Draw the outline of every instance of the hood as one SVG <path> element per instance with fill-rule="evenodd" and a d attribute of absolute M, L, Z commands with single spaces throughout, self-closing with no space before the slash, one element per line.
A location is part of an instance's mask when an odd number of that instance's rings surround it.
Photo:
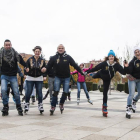
<path fill-rule="evenodd" d="M 66 50 L 65 52 L 61 54 L 57 52 L 56 53 L 57 55 L 65 57 L 67 56 Z"/>
<path fill-rule="evenodd" d="M 112 64 L 109 63 L 109 59 L 107 62 L 108 66 L 113 66 L 117 63 L 115 62 Z"/>

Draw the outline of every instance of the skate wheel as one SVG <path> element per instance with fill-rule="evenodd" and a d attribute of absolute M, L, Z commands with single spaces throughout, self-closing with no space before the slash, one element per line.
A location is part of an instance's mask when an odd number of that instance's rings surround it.
<path fill-rule="evenodd" d="M 20 113 L 19 113 L 19 116 L 23 116 L 23 112 L 22 114 Z"/>
<path fill-rule="evenodd" d="M 54 113 L 50 111 L 50 116 L 54 115 L 52 114 Z"/>
<path fill-rule="evenodd" d="M 107 114 L 105 113 L 102 114 L 104 115 L 102 116 L 107 117 Z"/>
<path fill-rule="evenodd" d="M 27 114 L 27 111 L 24 111 L 24 114 Z"/>
<path fill-rule="evenodd" d="M 2 116 L 5 116 L 5 114 L 2 114 Z"/>
<path fill-rule="evenodd" d="M 131 117 L 131 115 L 126 114 L 126 118 L 130 119 Z"/>

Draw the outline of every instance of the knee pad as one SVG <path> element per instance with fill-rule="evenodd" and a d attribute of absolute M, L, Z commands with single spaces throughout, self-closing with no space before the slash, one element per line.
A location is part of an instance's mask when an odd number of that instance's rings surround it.
<path fill-rule="evenodd" d="M 58 93 L 58 91 L 54 91 L 53 96 L 58 96 L 59 91 Z"/>

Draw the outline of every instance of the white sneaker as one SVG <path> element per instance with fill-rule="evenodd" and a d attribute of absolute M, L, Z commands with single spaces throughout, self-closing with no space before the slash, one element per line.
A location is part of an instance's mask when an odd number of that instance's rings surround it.
<path fill-rule="evenodd" d="M 89 99 L 86 100 L 91 104 L 93 104 L 93 102 Z"/>
<path fill-rule="evenodd" d="M 29 103 L 25 103 L 24 109 L 25 111 L 29 111 Z"/>
<path fill-rule="evenodd" d="M 128 107 L 127 105 L 126 109 L 127 107 L 126 112 L 126 114 L 129 115 L 133 114 L 132 113 L 132 107 Z"/>
<path fill-rule="evenodd" d="M 132 104 L 132 108 L 134 114 L 136 110 L 136 103 L 133 99 Z"/>
<path fill-rule="evenodd" d="M 39 111 L 43 111 L 42 112 L 44 111 L 43 106 L 43 104 L 41 103 L 37 105 L 39 106 L 38 107 Z"/>
<path fill-rule="evenodd" d="M 80 100 L 80 98 L 77 98 L 77 103 L 79 106 Z"/>

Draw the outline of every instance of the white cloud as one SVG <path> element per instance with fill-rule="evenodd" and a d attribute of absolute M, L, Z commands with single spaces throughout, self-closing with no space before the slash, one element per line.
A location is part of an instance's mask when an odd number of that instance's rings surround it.
<path fill-rule="evenodd" d="M 133 0 L 94 0 L 19 0 L 6 0 L 4 1 L 0 0 L 0 43 L 2 47 L 3 41 L 8 38 L 12 41 L 13 47 L 20 52 L 31 53 L 34 46 L 39 45 L 43 48 L 43 52 L 48 60 L 51 55 L 55 54 L 57 46 L 61 43 L 65 46 L 68 53 L 78 62 L 86 62 L 92 59 L 103 59 L 110 49 L 114 49 L 116 53 L 118 47 L 123 47 L 127 44 L 133 46 L 140 41 L 139 32 L 140 34 L 140 0 Z"/>

